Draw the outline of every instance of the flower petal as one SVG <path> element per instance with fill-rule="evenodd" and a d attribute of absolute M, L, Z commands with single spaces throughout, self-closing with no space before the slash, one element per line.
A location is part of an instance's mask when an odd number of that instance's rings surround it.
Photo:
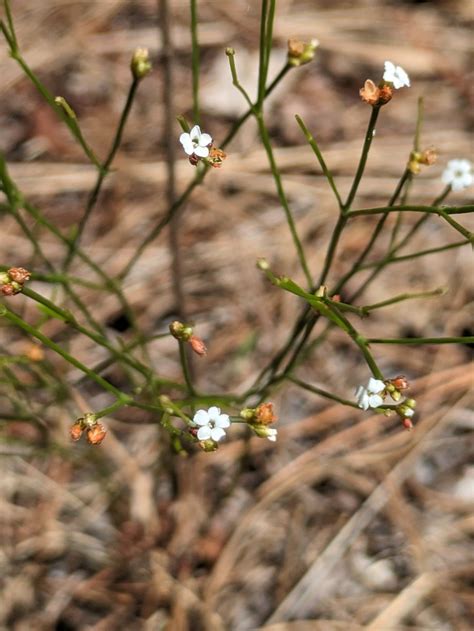
<path fill-rule="evenodd" d="M 381 392 L 385 389 L 385 385 L 384 382 L 378 379 L 371 377 L 368 383 L 367 390 L 372 393 L 377 393 Z"/>
<path fill-rule="evenodd" d="M 221 413 L 220 407 L 212 406 L 208 409 L 207 413 L 209 417 L 212 421 L 216 421 L 219 417 Z"/>
<path fill-rule="evenodd" d="M 217 442 L 218 441 L 223 437 L 225 436 L 225 432 L 222 428 L 218 427 L 214 427 L 211 431 L 210 435 L 212 439 L 213 440 Z"/>
<path fill-rule="evenodd" d="M 198 440 L 206 440 L 210 439 L 212 435 L 212 431 L 210 427 L 206 425 L 202 427 L 198 430 L 197 435 Z"/>
<path fill-rule="evenodd" d="M 376 394 L 375 394 L 368 396 L 368 403 L 371 408 L 375 408 L 378 407 L 383 404 L 383 399 L 380 395 Z"/>
<path fill-rule="evenodd" d="M 190 135 L 186 133 L 184 133 L 180 135 L 179 139 L 181 143 L 186 154 L 191 155 L 194 151 L 194 146 L 191 139 Z"/>
<path fill-rule="evenodd" d="M 200 125 L 194 125 L 190 132 L 190 137 L 194 140 L 199 140 L 199 139 L 201 136 L 201 130 L 199 126 Z"/>
<path fill-rule="evenodd" d="M 195 424 L 203 426 L 208 424 L 210 419 L 209 420 L 209 415 L 207 411 L 200 409 L 195 414 L 193 418 L 193 421 Z"/>
<path fill-rule="evenodd" d="M 202 147 L 204 147 L 212 143 L 212 137 L 208 134 L 206 133 L 202 133 L 199 139 L 199 145 Z"/>
<path fill-rule="evenodd" d="M 230 422 L 229 417 L 227 414 L 221 414 L 216 418 L 214 420 L 216 427 L 225 428 L 229 427 L 230 426 Z"/>
<path fill-rule="evenodd" d="M 200 157 L 205 158 L 209 156 L 209 149 L 206 147 L 205 147 L 198 146 L 193 148 L 193 153 Z"/>

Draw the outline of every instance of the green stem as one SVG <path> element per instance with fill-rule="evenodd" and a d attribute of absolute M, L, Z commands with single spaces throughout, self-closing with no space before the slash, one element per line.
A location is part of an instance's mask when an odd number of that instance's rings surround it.
<path fill-rule="evenodd" d="M 199 92 L 200 59 L 200 53 L 197 29 L 198 23 L 197 8 L 197 4 L 196 0 L 190 0 L 191 20 L 192 61 L 192 81 L 193 103 L 193 119 L 195 124 L 200 125 L 200 115 Z"/>
<path fill-rule="evenodd" d="M 47 347 L 55 352 L 72 365 L 77 368 L 104 389 L 122 400 L 128 400 L 129 397 L 79 361 L 68 353 L 57 344 L 34 327 L 30 325 L 6 307 L 1 308 L 0 315 L 4 317 L 19 328 L 40 341 Z"/>
<path fill-rule="evenodd" d="M 337 200 L 340 209 L 342 211 L 343 203 L 331 172 L 328 168 L 321 152 L 315 139 L 309 131 L 300 116 L 296 115 L 295 117 L 297 122 L 316 156 L 323 172 Z"/>
<path fill-rule="evenodd" d="M 260 134 L 267 156 L 276 187 L 278 196 L 285 213 L 286 218 L 290 231 L 297 253 L 300 264 L 306 278 L 308 287 L 312 287 L 312 278 L 308 266 L 302 244 L 297 233 L 296 227 L 283 186 L 279 170 L 275 160 L 268 132 L 261 114 L 256 117 Z"/>
<path fill-rule="evenodd" d="M 288 374 L 285 378 L 286 380 L 291 382 L 305 390 L 321 396 L 330 400 L 335 401 L 344 405 L 359 409 L 357 404 L 352 401 L 343 398 L 307 383 Z"/>
<path fill-rule="evenodd" d="M 145 366 L 138 361 L 132 358 L 132 356 L 117 349 L 109 343 L 107 339 L 101 335 L 87 329 L 76 321 L 74 317 L 71 313 L 60 308 L 43 296 L 28 287 L 24 287 L 22 293 L 36 302 L 42 304 L 73 329 L 89 338 L 97 344 L 105 348 L 117 359 L 128 365 L 147 378 L 150 377 L 151 371 Z"/>
<path fill-rule="evenodd" d="M 463 344 L 474 344 L 474 336 L 457 337 L 411 338 L 398 338 L 394 339 L 386 338 L 371 338 L 367 339 L 367 342 L 373 344 L 387 344 L 410 345 L 416 345 L 433 344 L 437 345 L 442 344 L 452 344 L 456 343 Z"/>
<path fill-rule="evenodd" d="M 349 211 L 348 216 L 350 217 L 363 216 L 377 214 L 388 213 L 397 211 L 404 212 L 416 212 L 449 216 L 455 214 L 469 214 L 474 212 L 474 205 L 444 207 L 432 205 L 433 206 L 414 205 L 392 206 L 369 208 Z"/>
<path fill-rule="evenodd" d="M 375 133 L 375 127 L 380 109 L 379 105 L 372 108 L 371 115 L 367 129 L 359 163 L 353 183 L 344 206 L 344 213 L 348 212 L 356 195 L 360 182 L 364 172 L 369 152 Z"/>
<path fill-rule="evenodd" d="M 184 378 L 188 391 L 191 396 L 195 396 L 196 393 L 193 385 L 189 369 L 188 360 L 186 353 L 186 348 L 184 342 L 178 339 L 180 360 Z"/>

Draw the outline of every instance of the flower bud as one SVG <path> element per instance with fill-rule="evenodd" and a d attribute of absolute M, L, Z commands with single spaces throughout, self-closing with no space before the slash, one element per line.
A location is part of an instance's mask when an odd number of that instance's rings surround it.
<path fill-rule="evenodd" d="M 402 421 L 403 426 L 409 431 L 413 430 L 413 425 L 412 421 L 408 418 L 404 418 Z"/>
<path fill-rule="evenodd" d="M 96 424 L 89 428 L 86 433 L 88 444 L 96 445 L 101 443 L 105 437 L 107 431 L 105 427 L 100 423 L 96 423 Z"/>
<path fill-rule="evenodd" d="M 288 50 L 287 59 L 289 65 L 296 67 L 306 64 L 312 61 L 314 57 L 316 49 L 319 45 L 318 39 L 313 39 L 309 42 L 305 42 L 295 39 L 290 39 L 288 42 Z"/>
<path fill-rule="evenodd" d="M 218 448 L 218 443 L 210 439 L 209 440 L 199 441 L 199 445 L 201 449 L 205 452 L 213 452 L 217 450 Z"/>
<path fill-rule="evenodd" d="M 179 321 L 173 321 L 169 326 L 170 333 L 176 339 L 182 341 L 189 341 L 193 333 L 193 329 L 190 325 L 186 325 Z"/>
<path fill-rule="evenodd" d="M 403 390 L 409 388 L 408 380 L 407 380 L 405 376 L 401 375 L 389 380 L 389 384 L 391 384 L 398 390 Z"/>
<path fill-rule="evenodd" d="M 273 428 L 270 428 L 265 425 L 251 425 L 252 430 L 254 431 L 256 435 L 262 438 L 266 438 L 272 442 L 276 442 L 277 438 L 278 430 Z"/>
<path fill-rule="evenodd" d="M 152 68 L 151 61 L 150 63 L 148 50 L 144 48 L 137 48 L 134 53 L 131 60 L 131 70 L 132 74 L 135 79 L 139 80 L 143 78 L 151 72 Z"/>
<path fill-rule="evenodd" d="M 265 425 L 269 425 L 278 420 L 274 413 L 273 408 L 273 403 L 269 402 L 268 403 L 260 404 L 256 409 L 256 419 L 259 424 Z"/>
<path fill-rule="evenodd" d="M 206 355 L 207 351 L 207 349 L 202 339 L 194 335 L 190 335 L 192 336 L 189 339 L 189 343 L 192 349 L 197 355 L 202 356 Z"/>
<path fill-rule="evenodd" d="M 21 286 L 16 283 L 8 283 L 3 285 L 2 285 L 0 289 L 1 293 L 6 296 L 11 296 L 21 292 Z"/>
<path fill-rule="evenodd" d="M 81 437 L 84 430 L 84 429 L 80 420 L 79 420 L 71 426 L 69 430 L 71 439 L 74 441 L 78 441 Z"/>
<path fill-rule="evenodd" d="M 268 403 L 264 403 L 255 408 L 245 408 L 240 411 L 240 417 L 248 423 L 252 425 L 267 426 L 278 420 L 273 411 L 273 403 L 269 402 Z"/>
<path fill-rule="evenodd" d="M 16 282 L 22 285 L 31 278 L 31 273 L 24 268 L 20 267 L 13 267 L 8 270 L 8 274 L 11 280 Z"/>

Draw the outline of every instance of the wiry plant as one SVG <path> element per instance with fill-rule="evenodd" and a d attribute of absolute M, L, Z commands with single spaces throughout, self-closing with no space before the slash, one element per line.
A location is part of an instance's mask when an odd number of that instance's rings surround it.
<path fill-rule="evenodd" d="M 459 191 L 473 183 L 471 165 L 466 159 L 450 160 L 442 179 L 445 188 L 426 206 L 409 203 L 410 185 L 423 166 L 429 166 L 437 159 L 434 150 L 420 148 L 422 105 L 420 101 L 414 144 L 398 183 L 386 206 L 370 208 L 354 208 L 381 110 L 396 96 L 399 89 L 411 86 L 406 70 L 387 60 L 381 81 L 366 80 L 360 91 L 361 99 L 370 106 L 369 120 L 353 181 L 345 200 L 313 134 L 298 114 L 295 119 L 313 152 L 334 195 L 338 215 L 321 270 L 313 270 L 309 264 L 276 159 L 265 115 L 265 99 L 287 75 L 313 60 L 319 42 L 289 40 L 287 60 L 274 79 L 268 81 L 276 0 L 262 0 L 261 9 L 257 97 L 254 101 L 239 80 L 234 48 L 226 48 L 231 80 L 248 105 L 246 113 L 237 120 L 218 147 L 210 134 L 201 130 L 199 94 L 200 66 L 197 3 L 191 0 L 193 120 L 191 126 L 183 116 L 176 116 L 183 130 L 179 140 L 195 171 L 194 179 L 178 197 L 174 189 L 174 139 L 167 144 L 169 210 L 154 225 L 116 276 L 109 275 L 83 247 L 82 238 L 120 145 L 139 85 L 152 70 L 147 51 L 138 48 L 131 61 L 131 84 L 110 148 L 102 161 L 85 138 L 73 108 L 62 96 L 53 96 L 24 59 L 16 35 L 9 0 L 4 0 L 5 18 L 0 25 L 9 53 L 71 134 L 96 170 L 96 180 L 73 234 L 63 232 L 28 200 L 10 176 L 4 156 L 0 155 L 1 210 L 12 217 L 33 247 L 34 258 L 29 268 L 15 267 L 24 261 L 5 261 L 0 274 L 0 290 L 4 297 L 0 312 L 4 323 L 26 334 L 64 359 L 112 397 L 107 407 L 84 414 L 71 425 L 71 436 L 76 441 L 85 433 L 90 444 L 99 444 L 107 432 L 100 420 L 121 408 L 139 409 L 154 414 L 176 450 L 184 449 L 182 443 L 197 444 L 205 451 L 214 451 L 232 423 L 243 423 L 257 436 L 275 441 L 278 433 L 271 425 L 277 420 L 269 399 L 276 387 L 289 383 L 352 408 L 372 409 L 384 415 L 397 414 L 405 427 L 411 429 L 417 401 L 404 396 L 409 384 L 403 376 L 384 375 L 372 347 L 386 344 L 413 345 L 474 342 L 474 336 L 435 338 L 368 338 L 357 328 L 357 320 L 399 302 L 439 295 L 444 291 L 438 288 L 416 293 L 404 293 L 374 304 L 360 304 L 358 298 L 380 273 L 398 261 L 427 256 L 473 243 L 473 234 L 454 217 L 474 211 L 473 205 L 451 206 L 443 204 L 451 191 Z M 173 321 L 167 334 L 141 328 L 124 290 L 124 282 L 136 263 L 165 227 L 170 225 L 174 261 L 173 270 L 178 312 L 185 319 L 175 220 L 194 191 L 214 168 L 223 166 L 227 146 L 248 118 L 254 117 L 305 282 L 304 287 L 288 277 L 275 275 L 266 259 L 258 260 L 258 267 L 276 287 L 297 296 L 303 306 L 283 345 L 256 377 L 253 384 L 242 394 L 201 392 L 196 389 L 189 363 L 188 347 L 201 357 L 207 352 L 204 342 L 187 322 Z M 355 401 L 298 379 L 296 369 L 308 352 L 324 341 L 326 335 L 310 338 L 317 322 L 326 322 L 326 331 L 337 327 L 356 347 L 370 374 L 367 385 L 358 387 Z M 90 305 L 85 304 L 76 289 L 81 285 L 115 296 L 132 326 L 134 338 L 128 344 L 111 338 Z M 332 285 L 327 281 L 340 253 L 340 239 L 348 224 L 368 215 L 379 215 L 379 220 L 347 273 Z M 44 325 L 50 319 L 58 319 L 65 329 L 86 337 L 103 349 L 106 358 L 100 366 L 91 367 L 78 360 L 69 348 L 45 334 Z M 432 215 L 449 224 L 461 237 L 458 241 L 406 255 L 399 254 Z M 178 382 L 159 372 L 147 351 L 150 340 L 170 335 L 176 339 L 184 378 Z M 387 219 L 392 214 L 397 216 L 385 255 L 378 261 L 367 262 L 380 235 L 385 232 Z M 41 239 L 46 232 L 65 248 L 61 267 L 52 263 Z M 102 375 L 113 363 L 122 366 L 129 379 L 129 387 L 121 389 Z M 17 293 L 41 307 L 39 317 L 26 319 L 16 307 Z M 52 300 L 38 293 L 29 285 L 44 279 L 57 287 Z M 36 420 L 22 400 L 9 396 L 13 413 Z M 97 279 L 93 281 L 72 274 L 77 258 Z M 166 1 L 161 18 L 165 51 L 170 36 Z M 404 214 L 417 212 L 419 220 L 401 236 Z M 372 271 L 349 296 L 348 283 L 366 270 Z M 175 115 L 169 89 L 165 105 L 168 122 Z M 169 86 L 172 57 L 165 57 L 165 78 Z M 8 354 L 4 356 L 5 374 L 14 381 Z M 30 228 L 29 217 L 43 230 L 38 233 Z"/>

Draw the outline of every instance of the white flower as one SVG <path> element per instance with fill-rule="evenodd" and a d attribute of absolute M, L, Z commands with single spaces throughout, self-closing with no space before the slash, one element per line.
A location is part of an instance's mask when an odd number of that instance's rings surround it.
<path fill-rule="evenodd" d="M 379 394 L 384 391 L 386 386 L 383 381 L 370 377 L 367 387 L 359 386 L 356 391 L 357 402 L 359 407 L 366 410 L 370 407 L 375 408 L 379 406 L 383 403 L 384 397 Z"/>
<path fill-rule="evenodd" d="M 228 428 L 230 425 L 229 415 L 225 414 L 221 414 L 220 408 L 213 406 L 206 410 L 201 409 L 196 412 L 193 418 L 193 422 L 200 427 L 197 433 L 197 438 L 202 441 L 210 439 L 216 442 L 220 440 L 225 434 L 224 428 Z"/>
<path fill-rule="evenodd" d="M 199 157 L 204 158 L 209 157 L 209 150 L 208 145 L 212 144 L 212 137 L 206 133 L 202 133 L 199 126 L 195 125 L 191 130 L 190 133 L 182 133 L 179 139 L 183 147 L 186 154 L 190 155 L 194 154 Z"/>
<path fill-rule="evenodd" d="M 405 70 L 400 66 L 395 66 L 391 61 L 385 61 L 384 68 L 384 72 L 383 77 L 384 81 L 392 83 L 395 89 L 399 89 L 405 86 L 410 87 L 410 80 Z"/>
<path fill-rule="evenodd" d="M 459 191 L 472 185 L 473 181 L 472 166 L 471 162 L 466 159 L 453 159 L 448 162 L 447 166 L 442 175 L 442 182 L 451 186 L 452 191 Z"/>

